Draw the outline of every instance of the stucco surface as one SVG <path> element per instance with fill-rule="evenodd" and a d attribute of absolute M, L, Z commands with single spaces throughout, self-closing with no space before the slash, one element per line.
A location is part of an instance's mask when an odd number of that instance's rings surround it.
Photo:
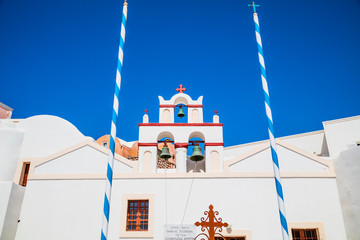
<path fill-rule="evenodd" d="M 21 219 L 16 240 L 69 239 L 98 239 L 100 231 L 105 180 L 78 180 L 44 181 L 31 180 L 26 193 Z M 195 179 L 184 218 L 184 224 L 192 224 L 200 219 L 211 203 L 218 210 L 222 219 L 230 224 L 234 230 L 250 229 L 253 233 L 253 240 L 260 240 L 267 239 L 272 240 L 281 239 L 281 235 L 274 181 L 272 178 L 254 179 L 237 179 Z M 154 194 L 155 222 L 154 239 L 164 239 L 163 225 L 167 224 L 180 224 L 183 216 L 192 179 L 139 179 L 125 180 L 114 180 L 113 185 L 112 202 L 110 215 L 109 240 L 119 239 L 120 224 L 125 224 L 125 219 L 121 219 L 121 211 L 127 211 L 121 208 L 122 194 Z M 333 240 L 346 239 L 335 179 L 310 179 L 283 179 L 284 191 L 288 222 L 323 222 L 327 240 Z M 42 194 L 42 198 L 37 197 Z"/>
<path fill-rule="evenodd" d="M 11 120 L 4 120 L 0 122 L 0 181 L 12 181 L 16 170 L 17 163 L 19 158 L 23 140 L 24 136 L 24 132 L 19 129 Z"/>
<path fill-rule="evenodd" d="M 72 146 L 89 138 L 84 136 L 76 127 L 66 120 L 59 117 L 47 115 L 40 115 L 21 120 L 18 124 L 19 129 L 22 129 L 25 133 L 21 154 L 21 158 L 43 157 L 55 153 L 68 147 Z"/>
<path fill-rule="evenodd" d="M 105 173 L 107 165 L 108 154 L 100 151 L 90 146 L 85 146 L 65 154 L 59 157 L 40 165 L 35 168 L 35 174 L 77 174 Z M 114 172 L 128 173 L 132 172 L 132 168 L 123 163 L 118 161 L 114 161 Z"/>
<path fill-rule="evenodd" d="M 360 147 L 355 147 L 348 150 L 341 152 L 337 159 L 334 160 L 335 169 L 337 174 L 337 181 L 340 198 L 347 235 L 349 240 L 355 240 L 360 239 L 360 189 L 359 185 L 360 181 Z"/>

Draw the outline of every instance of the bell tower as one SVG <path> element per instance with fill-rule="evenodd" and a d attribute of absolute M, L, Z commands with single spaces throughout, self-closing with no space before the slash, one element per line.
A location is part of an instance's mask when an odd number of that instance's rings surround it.
<path fill-rule="evenodd" d="M 192 164 L 190 158 L 191 153 L 188 153 L 188 148 L 194 148 L 195 154 L 204 155 L 204 157 L 195 157 L 192 155 L 191 159 L 198 161 L 198 166 L 202 166 L 200 171 L 209 172 L 220 172 L 223 168 L 223 136 L 222 125 L 219 121 L 219 117 L 216 112 L 211 123 L 204 123 L 203 118 L 203 107 L 202 102 L 203 98 L 201 95 L 197 100 L 193 100 L 189 95 L 183 92 L 187 90 L 181 84 L 176 90 L 178 93 L 172 96 L 170 100 L 166 100 L 161 96 L 159 96 L 159 123 L 153 123 L 149 122 L 149 117 L 146 112 L 142 123 L 139 124 L 139 171 L 145 173 L 154 173 L 161 172 L 165 169 L 159 169 L 159 163 L 161 152 L 163 147 L 166 146 L 166 155 L 172 167 L 168 172 L 179 173 L 185 173 L 195 169 L 191 169 Z M 178 123 L 174 123 L 177 116 L 186 118 L 188 122 Z M 171 149 L 174 149 L 174 154 L 171 153 Z M 176 117 L 174 112 L 178 112 Z M 164 144 L 165 139 L 167 143 Z"/>
<path fill-rule="evenodd" d="M 203 97 L 201 95 L 196 101 L 192 100 L 190 96 L 182 92 L 186 91 L 186 90 L 181 83 L 178 89 L 177 87 L 178 94 L 176 94 L 169 100 L 164 100 L 164 98 L 159 95 L 159 123 L 174 123 L 175 113 L 175 108 L 179 106 L 186 106 L 187 110 L 187 114 L 188 123 L 203 123 L 203 116 L 202 101 Z"/>

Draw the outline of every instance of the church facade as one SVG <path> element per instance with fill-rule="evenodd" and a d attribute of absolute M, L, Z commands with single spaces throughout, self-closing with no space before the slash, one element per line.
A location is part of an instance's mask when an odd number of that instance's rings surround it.
<path fill-rule="evenodd" d="M 195 227 L 194 223 L 200 220 L 211 204 L 225 223 L 229 223 L 217 235 L 217 239 L 252 240 L 281 239 L 281 230 L 272 165 L 269 141 L 262 141 L 228 147 L 224 147 L 223 126 L 217 114 L 213 116 L 212 122 L 204 122 L 202 96 L 194 100 L 181 90 L 167 101 L 159 95 L 159 123 L 150 122 L 146 112 L 139 126 L 139 139 L 133 143 L 119 139 L 115 156 L 109 227 L 109 240 L 122 239 L 194 239 L 201 231 L 201 227 Z M 100 239 L 108 152 L 108 136 L 103 136 L 96 141 L 80 133 L 74 125 L 59 117 L 43 115 L 22 119 L 0 119 L 0 161 L 1 165 L 0 172 L 0 226 L 1 239 L 31 240 L 90 239 Z M 277 138 L 277 144 L 290 239 L 297 240 L 331 240 L 360 239 L 359 223 L 360 219 L 358 176 L 360 153 L 360 116 L 323 122 L 324 130 Z M 181 123 L 174 122 L 179 105 L 185 116 Z M 202 157 L 191 160 L 192 151 L 195 146 L 199 146 Z M 165 159 L 161 157 L 165 144 L 169 149 L 169 157 Z"/>

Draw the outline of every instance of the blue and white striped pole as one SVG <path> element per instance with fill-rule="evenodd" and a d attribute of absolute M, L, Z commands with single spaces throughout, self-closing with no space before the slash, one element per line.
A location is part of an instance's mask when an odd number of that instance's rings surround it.
<path fill-rule="evenodd" d="M 112 188 L 113 172 L 113 167 L 115 150 L 116 128 L 118 116 L 119 96 L 120 89 L 121 83 L 121 73 L 123 62 L 123 52 L 125 40 L 125 29 L 127 17 L 127 7 L 128 5 L 126 0 L 125 1 L 123 7 L 122 21 L 121 30 L 120 42 L 119 47 L 117 68 L 116 81 L 114 97 L 113 109 L 112 118 L 111 128 L 110 145 L 110 151 L 108 159 L 107 170 L 107 176 L 104 202 L 103 215 L 102 227 L 101 236 L 101 240 L 107 240 L 108 234 L 109 214 L 110 210 L 111 192 Z"/>
<path fill-rule="evenodd" d="M 276 148 L 276 144 L 274 136 L 274 130 L 271 110 L 270 105 L 269 93 L 268 86 L 266 78 L 266 72 L 261 39 L 259 22 L 258 17 L 256 11 L 256 7 L 260 7 L 257 4 L 256 6 L 254 2 L 248 6 L 253 7 L 254 11 L 253 17 L 255 24 L 255 30 L 258 49 L 258 54 L 261 70 L 261 76 L 265 99 L 265 106 L 268 123 L 268 127 L 273 165 L 277 195 L 281 226 L 282 228 L 282 232 L 283 240 L 288 240 L 289 238 L 288 227 L 286 218 L 284 200 L 280 174 L 278 158 Z"/>

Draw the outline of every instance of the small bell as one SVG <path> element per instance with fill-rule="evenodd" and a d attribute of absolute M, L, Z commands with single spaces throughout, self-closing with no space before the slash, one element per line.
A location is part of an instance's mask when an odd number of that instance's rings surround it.
<path fill-rule="evenodd" d="M 179 110 L 177 116 L 181 118 L 185 116 L 185 114 L 182 108 L 182 105 L 179 105 Z"/>
<path fill-rule="evenodd" d="M 197 144 L 199 143 L 195 143 L 195 146 L 194 146 L 192 155 L 190 156 L 190 160 L 195 161 L 200 161 L 204 159 L 204 155 L 202 154 L 201 147 Z"/>
<path fill-rule="evenodd" d="M 160 155 L 160 158 L 167 160 L 167 159 L 171 158 L 171 155 L 169 151 L 169 146 L 168 148 L 167 143 L 165 140 L 164 145 L 162 149 L 162 151 Z"/>

